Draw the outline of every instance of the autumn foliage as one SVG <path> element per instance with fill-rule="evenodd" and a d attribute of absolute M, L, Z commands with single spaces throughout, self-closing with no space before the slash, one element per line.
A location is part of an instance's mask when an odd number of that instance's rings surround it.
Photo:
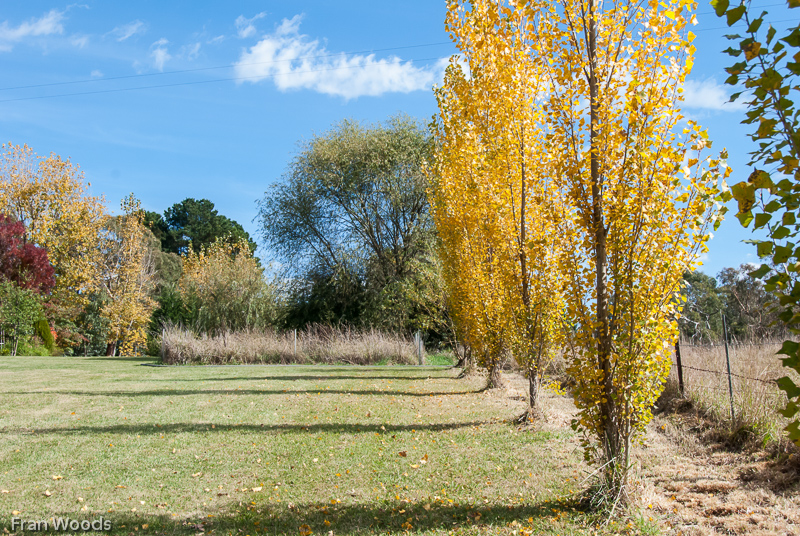
<path fill-rule="evenodd" d="M 83 175 L 78 166 L 53 154 L 46 157 L 37 155 L 27 146 L 3 144 L 0 160 L 0 211 L 25 225 L 26 241 L 46 250 L 56 275 L 56 280 L 51 301 L 56 303 L 68 320 L 73 319 L 85 305 L 89 294 L 96 286 L 100 265 L 98 244 L 105 213 L 102 197 L 87 195 Z"/>
<path fill-rule="evenodd" d="M 501 357 L 510 352 L 530 378 L 531 408 L 535 409 L 538 389 L 547 361 L 558 351 L 564 307 L 561 293 L 562 273 L 556 269 L 562 240 L 555 234 L 561 202 L 555 182 L 547 174 L 543 109 L 535 105 L 539 96 L 547 89 L 547 81 L 530 53 L 531 37 L 527 33 L 527 15 L 520 9 L 503 15 L 492 2 L 473 2 L 471 10 L 458 9 L 457 3 L 451 2 L 446 23 L 463 55 L 449 66 L 443 87 L 436 90 L 440 110 L 434 129 L 438 150 L 432 171 L 432 203 L 440 238 L 452 312 L 467 343 L 490 373 L 490 385 L 496 385 Z"/>
<path fill-rule="evenodd" d="M 155 304 L 151 296 L 154 286 L 154 262 L 145 238 L 146 229 L 143 223 L 144 214 L 137 199 L 131 194 L 120 203 L 124 215 L 110 220 L 101 238 L 101 249 L 104 261 L 101 280 L 102 290 L 105 298 L 101 313 L 108 323 L 107 355 L 114 355 L 119 342 L 120 352 L 128 355 L 134 352 L 137 346 L 141 347 L 146 343 L 148 326 Z"/>
<path fill-rule="evenodd" d="M 641 435 L 669 371 L 671 342 L 676 338 L 680 302 L 676 297 L 682 273 L 695 269 L 715 220 L 714 205 L 728 170 L 723 160 L 702 155 L 710 144 L 704 131 L 690 120 L 684 129 L 680 112 L 681 87 L 692 65 L 694 35 L 686 28 L 694 19 L 695 3 L 688 0 L 604 3 L 586 0 L 498 2 L 487 0 L 465 2 L 449 1 L 448 26 L 463 55 L 452 60 L 443 87 L 438 90 L 439 106 L 436 175 L 437 223 L 459 321 L 470 325 L 465 335 L 485 355 L 505 347 L 522 356 L 556 345 L 561 337 L 567 341 L 579 415 L 574 425 L 584 432 L 586 458 L 602 466 L 600 484 L 614 504 L 626 498 L 631 445 Z"/>
<path fill-rule="evenodd" d="M 21 222 L 16 222 L 7 216 L 0 214 L 0 278 L 13 282 L 21 288 L 33 290 L 41 294 L 48 294 L 55 285 L 54 270 L 49 262 L 46 250 L 31 243 L 25 241 L 25 225 Z"/>

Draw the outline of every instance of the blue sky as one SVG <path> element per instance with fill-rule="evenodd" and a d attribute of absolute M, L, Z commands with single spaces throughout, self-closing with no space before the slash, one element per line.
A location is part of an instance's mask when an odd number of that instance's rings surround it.
<path fill-rule="evenodd" d="M 187 197 L 211 199 L 221 213 L 239 222 L 257 238 L 256 201 L 285 170 L 300 142 L 346 118 L 376 123 L 400 112 L 427 121 L 437 110 L 430 86 L 440 80 L 444 62 L 455 50 L 444 29 L 445 4 L 444 0 L 407 0 L 403 2 L 348 1 L 126 2 L 95 2 L 65 4 L 29 0 L 25 2 L 4 2 L 0 22 L 0 140 L 29 145 L 39 154 L 57 153 L 81 165 L 95 194 L 103 193 L 111 210 L 132 190 L 146 209 L 158 212 Z M 727 47 L 724 24 L 704 1 L 699 8 L 694 72 L 687 86 L 686 114 L 708 128 L 715 149 L 729 148 L 734 183 L 747 176 L 748 130 L 739 123 L 743 116 L 741 107 L 724 104 L 730 91 L 722 85 L 730 58 L 719 51 Z M 703 271 L 712 275 L 724 267 L 755 261 L 754 248 L 740 241 L 751 237 L 731 214 L 713 238 Z M 794 17 L 776 0 L 753 1 L 773 13 L 779 29 Z"/>

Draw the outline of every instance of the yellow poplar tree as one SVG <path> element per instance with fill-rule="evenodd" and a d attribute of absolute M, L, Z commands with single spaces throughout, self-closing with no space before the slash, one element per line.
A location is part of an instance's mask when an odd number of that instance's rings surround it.
<path fill-rule="evenodd" d="M 563 310 L 560 271 L 553 269 L 557 264 L 559 245 L 553 226 L 562 205 L 556 183 L 548 176 L 544 146 L 542 107 L 536 102 L 543 97 L 547 84 L 530 51 L 533 42 L 527 32 L 528 19 L 523 11 L 510 9 L 490 0 L 469 2 L 449 2 L 446 26 L 463 55 L 452 59 L 443 86 L 436 91 L 440 112 L 434 126 L 437 149 L 432 200 L 454 317 L 481 363 L 490 370 L 490 385 L 497 385 L 498 358 L 508 350 L 530 376 L 530 416 L 535 415 L 540 383 L 546 363 L 559 348 Z"/>
<path fill-rule="evenodd" d="M 154 258 L 146 237 L 147 229 L 143 223 L 144 214 L 137 199 L 131 194 L 121 201 L 122 214 L 119 218 L 110 219 L 102 239 L 102 248 L 105 258 L 103 274 L 101 280 L 106 299 L 99 314 L 108 321 L 108 335 L 106 355 L 113 356 L 119 343 L 119 355 L 132 355 L 137 348 L 146 344 L 147 336 L 147 327 L 156 304 L 154 300 L 150 297 L 155 284 Z"/>
<path fill-rule="evenodd" d="M 537 40 L 534 62 L 544 67 L 550 82 L 546 102 L 548 146 L 555 176 L 568 202 L 568 217 L 559 221 L 559 236 L 568 244 L 559 266 L 567 278 L 566 297 L 571 324 L 576 328 L 570 370 L 576 381 L 575 400 L 579 410 L 576 426 L 584 431 L 587 458 L 602 465 L 599 498 L 609 499 L 613 505 L 627 500 L 627 476 L 630 465 L 631 444 L 643 431 L 671 367 L 671 344 L 677 336 L 676 319 L 682 304 L 675 298 L 683 272 L 697 268 L 699 252 L 705 251 L 710 221 L 719 222 L 714 202 L 730 171 L 722 160 L 700 155 L 711 144 L 701 127 L 683 118 L 679 108 L 683 83 L 692 66 L 694 36 L 687 27 L 695 21 L 693 0 L 654 0 L 603 2 L 596 0 L 563 0 L 552 3 L 538 0 L 516 3 L 528 14 L 530 37 Z"/>
<path fill-rule="evenodd" d="M 56 283 L 51 300 L 68 320 L 76 317 L 85 305 L 89 294 L 96 287 L 100 264 L 98 242 L 105 215 L 104 198 L 87 195 L 83 175 L 78 166 L 53 154 L 46 157 L 36 155 L 27 145 L 3 144 L 0 156 L 0 212 L 11 216 L 25 224 L 27 240 L 47 250 L 49 259 L 55 270 Z"/>

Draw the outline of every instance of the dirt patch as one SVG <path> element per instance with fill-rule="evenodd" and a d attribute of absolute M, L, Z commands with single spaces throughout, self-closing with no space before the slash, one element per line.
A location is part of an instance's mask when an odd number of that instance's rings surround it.
<path fill-rule="evenodd" d="M 695 535 L 739 534 L 762 535 L 800 535 L 800 473 L 796 457 L 781 456 L 765 450 L 732 451 L 722 442 L 706 443 L 704 436 L 705 425 L 690 415 L 663 414 L 656 417 L 648 428 L 644 445 L 638 448 L 637 457 L 640 489 L 638 495 L 642 511 L 661 521 L 666 534 Z"/>
<path fill-rule="evenodd" d="M 731 535 L 800 536 L 800 453 L 777 452 L 774 448 L 735 451 L 736 446 L 713 431 L 715 427 L 693 411 L 691 405 L 683 401 L 673 401 L 671 408 L 662 408 L 648 427 L 644 442 L 634 453 L 635 467 L 631 480 L 636 488 L 633 494 L 644 517 L 658 523 L 664 534 L 691 536 L 727 534 Z M 536 423 L 524 426 L 537 430 L 566 431 L 577 412 L 571 397 L 543 388 L 540 400 L 544 417 Z M 517 374 L 503 374 L 504 387 L 490 391 L 494 397 L 515 400 L 527 400 L 527 380 Z M 577 434 L 568 441 L 575 450 L 579 448 Z"/>

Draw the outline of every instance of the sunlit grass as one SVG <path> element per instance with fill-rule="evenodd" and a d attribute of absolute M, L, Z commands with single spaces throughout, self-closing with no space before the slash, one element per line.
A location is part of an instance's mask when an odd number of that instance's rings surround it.
<path fill-rule="evenodd" d="M 307 529 L 320 534 L 415 533 L 424 534 L 577 534 L 592 533 L 590 518 L 573 508 L 581 457 L 568 431 L 534 432 L 516 429 L 511 420 L 524 409 L 525 401 L 511 400 L 501 393 L 481 391 L 482 379 L 456 379 L 458 370 L 422 367 L 256 366 L 220 367 L 147 367 L 144 360 L 92 358 L 0 358 L 0 389 L 4 395 L 0 416 L 0 526 L 10 529 L 12 516 L 46 520 L 54 516 L 112 521 L 112 534 L 299 534 Z"/>

